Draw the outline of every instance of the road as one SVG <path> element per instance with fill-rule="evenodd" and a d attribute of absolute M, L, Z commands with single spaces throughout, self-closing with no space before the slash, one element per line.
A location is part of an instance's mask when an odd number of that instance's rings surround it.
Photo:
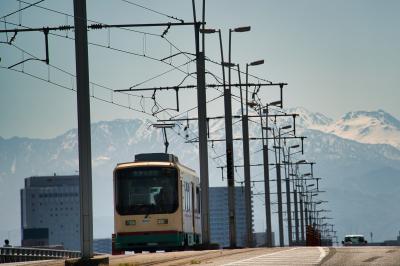
<path fill-rule="evenodd" d="M 358 265 L 395 265 L 400 266 L 400 247 L 333 247 L 329 248 L 325 247 L 295 247 L 293 248 L 266 248 L 246 249 L 226 250 L 204 251 L 175 252 L 169 253 L 146 254 L 132 255 L 129 259 L 123 256 L 110 258 L 110 265 L 120 265 L 128 262 L 134 265 L 190 265 L 197 264 L 234 266 L 238 265 L 324 265 L 322 266 L 339 265 L 349 266 Z"/>
<path fill-rule="evenodd" d="M 145 254 L 134 255 L 127 258 L 124 256 L 113 256 L 110 260 L 110 265 L 120 265 L 126 263 L 132 263 L 132 265 L 191 265 L 196 264 L 219 265 L 227 265 L 231 266 L 236 265 L 292 265 L 292 262 L 303 260 L 303 265 L 317 265 L 327 253 L 329 249 L 315 247 L 311 248 L 297 247 L 299 248 L 267 248 L 245 249 L 223 250 L 201 251 L 177 252 L 167 253 Z"/>
<path fill-rule="evenodd" d="M 323 266 L 343 265 L 347 265 L 351 266 L 355 265 L 400 265 L 400 247 L 392 247 L 388 246 L 382 247 L 370 247 L 349 247 L 331 248 L 329 254 L 323 262 Z"/>
<path fill-rule="evenodd" d="M 157 253 L 132 254 L 128 255 L 110 256 L 109 261 L 110 265 L 125 265 L 129 266 L 144 265 L 142 266 L 157 265 L 163 266 L 170 265 L 207 265 L 211 266 L 216 265 L 230 266 L 255 265 L 320 265 L 324 266 L 337 265 L 351 266 L 356 265 L 396 265 L 400 266 L 400 247 L 294 247 L 286 247 L 284 248 L 264 248 L 221 250 L 216 250 Z M 7 265 L 22 265 L 57 266 L 65 265 L 62 259 L 57 261 L 33 262 L 24 264 L 20 263 L 6 264 Z"/>

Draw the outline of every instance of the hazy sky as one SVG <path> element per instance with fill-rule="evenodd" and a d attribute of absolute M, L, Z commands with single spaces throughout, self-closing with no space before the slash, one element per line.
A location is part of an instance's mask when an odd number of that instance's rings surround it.
<path fill-rule="evenodd" d="M 206 2 L 206 27 L 222 29 L 225 56 L 228 54 L 228 28 L 251 25 L 251 32 L 232 34 L 232 62 L 239 63 L 244 71 L 246 62 L 264 58 L 264 65 L 251 68 L 251 73 L 269 80 L 290 83 L 285 92 L 285 105 L 289 107 L 300 106 L 337 118 L 347 111 L 384 109 L 400 119 L 400 15 L 400 1 L 351 1 L 295 0 L 264 1 L 215 0 Z M 69 90 L 75 88 L 74 78 L 39 61 L 30 61 L 13 69 L 41 77 L 44 81 L 5 68 L 31 56 L 23 54 L 15 47 L 0 42 L 1 67 L 0 72 L 0 137 L 23 136 L 44 138 L 53 137 L 76 126 L 76 94 Z M 90 45 L 90 81 L 115 89 L 126 89 L 172 68 L 158 61 L 101 47 Z M 173 45 L 158 36 L 116 29 L 89 31 L 89 42 L 141 54 L 157 59 L 161 59 L 177 52 Z M 100 1 L 87 0 L 88 18 L 103 23 L 134 23 L 167 22 L 173 20 L 119 0 Z M 73 24 L 72 18 L 35 7 L 31 7 L 18 14 L 7 17 L 5 21 L 32 27 L 53 26 Z M 63 37 L 49 36 L 50 64 L 75 74 L 74 52 L 74 41 Z M 190 21 L 192 17 L 191 0 L 160 1 L 150 0 L 146 1 L 132 0 L 131 2 L 147 6 L 163 13 Z M 92 121 L 141 117 L 142 114 L 92 99 L 91 105 Z M 39 58 L 44 59 L 44 33 L 18 33 L 13 44 Z M 151 110 L 152 100 L 121 96 L 94 85 L 90 88 L 96 97 L 120 103 L 130 104 L 133 108 Z M 194 49 L 193 27 L 182 27 L 170 28 L 165 38 L 181 50 L 193 53 Z M 182 71 L 174 71 L 137 87 L 178 85 L 186 75 L 182 73 L 195 71 L 194 63 L 182 67 Z M 207 35 L 206 56 L 216 61 L 220 61 L 219 45 L 217 35 Z M 38 5 L 72 14 L 72 0 L 54 1 L 47 0 Z M 0 29 L 5 27 L 3 16 L 19 8 L 18 0 L 1 0 L 0 5 Z M 195 90 L 181 91 L 181 111 L 196 105 Z M 175 107 L 173 91 L 156 94 L 157 101 L 165 107 Z M 209 105 L 209 114 L 222 114 L 222 99 Z M 164 27 L 136 29 L 159 35 L 164 31 Z M 276 94 L 273 88 L 263 94 L 265 101 L 275 100 Z M 220 68 L 211 63 L 207 63 L 207 69 L 221 77 Z M 175 65 L 183 64 L 188 59 L 180 55 L 169 62 Z M 71 38 L 74 32 L 55 32 Z M 209 89 L 209 98 L 216 96 L 219 92 Z M 195 84 L 195 80 L 188 78 L 184 84 Z M 46 81 L 62 84 L 65 88 L 61 88 Z M 6 41 L 6 35 L 1 33 L 0 41 Z M 208 76 L 208 83 L 216 83 L 212 77 Z M 9 23 L 6 28 L 15 28 Z M 142 96 L 151 97 L 151 92 Z M 197 1 L 199 10 L 201 1 Z"/>

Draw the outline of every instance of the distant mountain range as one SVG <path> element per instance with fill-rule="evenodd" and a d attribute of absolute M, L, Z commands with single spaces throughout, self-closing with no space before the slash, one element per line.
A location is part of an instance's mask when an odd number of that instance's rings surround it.
<path fill-rule="evenodd" d="M 332 134 L 342 138 L 353 140 L 363 143 L 374 144 L 388 144 L 400 149 L 400 121 L 388 113 L 382 110 L 374 111 L 359 111 L 347 113 L 339 119 L 336 122 L 320 113 L 312 113 L 303 108 L 294 108 L 292 109 L 288 109 L 288 112 L 296 112 L 300 114 L 300 122 L 302 126 L 309 129 L 313 129 Z"/>
<path fill-rule="evenodd" d="M 284 112 L 301 114 L 298 120 L 298 134 L 306 135 L 304 159 L 316 162 L 315 176 L 322 177 L 321 189 L 327 191 L 320 197 L 330 202 L 323 208 L 333 210 L 326 215 L 332 218 L 340 237 L 347 233 L 363 233 L 369 237 L 369 232 L 373 232 L 375 240 L 393 239 L 400 227 L 400 214 L 398 206 L 400 199 L 400 121 L 382 110 L 371 112 L 362 111 L 347 113 L 336 122 L 322 114 L 310 112 L 304 108 L 290 108 Z M 8 139 L 0 138 L 0 209 L 3 214 L 8 212 L 0 218 L 0 238 L 11 235 L 14 244 L 18 244 L 20 222 L 19 191 L 23 186 L 23 178 L 34 175 L 73 174 L 78 171 L 77 130 L 72 129 L 64 134 L 51 139 L 12 138 Z M 113 231 L 112 184 L 112 170 L 118 162 L 132 161 L 137 152 L 164 152 L 163 139 L 160 131 L 150 127 L 151 121 L 137 119 L 135 120 L 117 120 L 100 122 L 92 124 L 93 189 L 94 195 L 95 237 L 109 237 Z M 188 130 L 183 126 L 167 132 L 170 144 L 169 152 L 177 154 L 182 162 L 197 170 L 198 166 L 198 150 L 196 145 L 184 142 L 196 137 L 196 124 L 190 124 Z M 226 180 L 215 166 L 224 165 L 224 146 L 222 142 L 209 143 L 210 185 L 215 186 L 226 185 Z M 255 208 L 255 227 L 258 232 L 265 229 L 263 197 L 255 196 L 253 200 Z M 210 133 L 212 138 L 224 138 L 223 120 L 210 122 Z M 253 141 L 250 146 L 251 150 L 251 161 L 255 163 L 262 161 L 260 150 L 260 142 Z M 234 142 L 234 160 L 238 163 L 242 162 L 242 142 Z M 252 180 L 262 180 L 262 169 L 254 168 L 252 172 Z M 259 136 L 260 132 L 259 125 L 251 123 L 250 136 Z M 237 122 L 234 126 L 234 136 L 241 136 L 241 124 Z M 253 192 L 262 192 L 263 187 L 262 183 L 254 183 Z M 239 168 L 235 172 L 236 179 L 240 181 L 243 175 Z M 273 231 L 277 231 L 275 215 Z"/>

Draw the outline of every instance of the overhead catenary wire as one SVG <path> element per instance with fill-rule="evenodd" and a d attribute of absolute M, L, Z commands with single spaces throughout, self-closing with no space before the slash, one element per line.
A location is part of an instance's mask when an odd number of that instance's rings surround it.
<path fill-rule="evenodd" d="M 160 59 L 150 56 L 131 51 L 126 50 L 114 47 L 92 42 L 88 42 L 89 45 L 95 46 L 127 54 L 145 58 L 165 64 L 172 67 L 173 69 L 181 72 L 185 74 L 187 73 L 183 70 L 179 68 L 189 63 L 191 62 L 185 62 L 182 66 L 175 66 L 174 64 L 167 62 L 163 61 Z M 70 40 L 74 40 L 74 38 L 54 33 L 49 33 L 49 35 L 57 36 L 58 37 L 65 38 Z M 173 70 L 167 71 L 163 74 L 163 73 L 156 76 L 159 77 L 165 74 L 169 73 Z M 5 23 L 12 25 L 16 25 L 15 23 L 7 22 Z M 29 27 L 22 25 L 21 26 L 28 29 L 29 29 Z M 149 80 L 153 80 L 151 77 Z M 146 82 L 144 82 L 139 83 L 142 84 Z"/>
<path fill-rule="evenodd" d="M 112 47 L 111 48 L 108 42 L 108 46 L 95 43 L 88 43 L 91 45 L 110 49 L 116 51 L 144 57 L 154 60 L 160 61 L 159 59 L 148 56 L 144 54 L 141 54 Z M 170 41 L 166 39 L 164 35 L 159 35 L 146 32 L 134 30 L 127 28 L 120 28 L 124 30 L 128 30 L 133 32 L 153 35 L 164 39 L 172 46 L 183 54 L 189 59 L 187 53 L 182 52 L 179 48 Z M 66 15 L 64 16 L 74 17 L 73 15 L 63 12 L 49 8 L 38 5 L 38 3 L 35 3 L 35 7 L 39 8 L 59 14 Z M 156 78 L 160 77 L 164 75 L 163 73 L 136 84 L 135 85 L 143 84 Z M 257 77 L 253 75 L 249 74 L 249 75 L 258 79 L 258 80 L 262 80 L 267 82 L 271 82 L 271 81 Z M 215 64 L 221 65 L 221 63 L 216 62 L 208 58 L 205 59 Z M 54 35 L 60 37 L 69 38 L 67 39 L 75 40 L 67 36 L 62 36 L 58 34 L 53 34 Z M 163 62 L 169 65 L 176 69 L 171 62 L 169 63 Z M 30 5 L 31 3 L 21 0 L 17 0 Z M 103 24 L 99 22 L 92 20 L 86 20 L 88 21 Z M 214 74 L 214 77 L 219 82 L 221 78 L 218 79 Z M 170 71 L 166 71 L 165 74 L 172 72 Z M 179 69 L 179 71 L 184 72 L 183 70 Z M 144 5 L 140 7 L 145 8 Z M 245 72 L 239 71 L 243 74 Z M 8 24 L 13 24 L 12 22 Z M 26 28 L 30 28 L 25 26 L 24 26 Z M 237 102 L 239 100 L 235 99 Z M 162 14 L 165 15 L 167 14 Z M 186 65 L 188 64 L 183 64 Z"/>
<path fill-rule="evenodd" d="M 17 1 L 45 10 L 59 14 L 74 18 L 74 15 L 69 14 L 65 12 L 63 12 L 39 5 L 38 4 L 45 0 L 37 1 L 39 2 L 33 4 L 22 0 L 17 0 Z M 161 35 L 148 32 L 131 29 L 122 27 L 117 29 L 125 30 L 138 33 L 151 35 L 159 37 L 161 37 Z M 120 1 L 129 2 L 142 8 L 145 8 L 152 11 L 165 16 L 176 19 L 176 18 L 173 17 L 158 11 L 152 10 L 150 8 L 146 8 L 145 6 L 133 3 L 130 1 L 122 0 Z M 267 82 L 272 82 L 266 79 L 262 78 L 261 78 L 251 74 L 247 74 L 250 76 L 259 80 L 261 80 Z M 164 39 L 176 49 L 181 52 L 182 52 L 177 46 L 164 37 L 162 38 Z M 208 61 L 218 65 L 221 66 L 221 63 L 210 59 L 211 58 L 206 58 L 204 59 Z M 87 21 L 89 22 L 102 24 L 107 25 L 98 21 L 88 19 Z M 240 71 L 241 74 L 244 74 L 246 72 Z M 179 18 L 176 20 L 181 21 Z M 183 54 L 187 56 L 185 52 Z"/>
<path fill-rule="evenodd" d="M 72 77 L 76 78 L 76 75 L 52 64 L 49 64 L 50 67 L 55 69 L 59 71 Z M 25 50 L 14 44 L 11 45 L 20 51 L 34 58 L 39 60 L 39 58 Z M 94 82 L 90 81 L 90 84 L 95 85 L 104 89 L 114 92 L 115 91 L 111 88 L 107 86 Z M 140 98 L 145 98 L 149 99 L 152 97 L 146 97 L 142 95 L 139 95 L 128 93 L 119 92 L 122 94 Z"/>
<path fill-rule="evenodd" d="M 148 32 L 131 29 L 122 27 L 121 28 L 117 28 L 119 29 L 133 32 L 137 33 L 150 35 L 158 37 L 160 37 L 178 51 L 183 54 L 189 59 L 191 59 L 186 55 L 188 54 L 181 51 L 178 47 L 167 38 L 166 37 L 159 34 L 156 34 Z M 35 7 L 42 9 L 59 14 L 74 18 L 74 16 L 70 14 L 45 7 L 35 4 Z M 87 20 L 87 21 L 100 24 L 105 24 L 98 21 L 92 20 Z M 29 4 L 31 3 L 27 2 L 21 0 L 22 3 Z M 60 36 L 56 34 L 53 35 L 61 37 L 67 37 L 68 39 L 68 36 Z M 146 7 L 139 5 L 137 5 L 143 8 L 147 8 Z M 160 12 L 158 13 L 161 14 L 169 16 Z M 69 39 L 74 40 L 73 38 L 69 38 Z M 152 11 L 157 12 L 157 11 L 152 10 Z M 180 19 L 177 20 L 181 21 Z M 140 54 L 137 55 L 140 56 Z"/>
<path fill-rule="evenodd" d="M 155 58 L 147 55 L 121 49 L 109 46 L 91 42 L 88 43 L 91 45 L 96 46 L 108 49 L 137 56 L 140 56 L 151 59 L 155 61 L 158 61 L 173 67 L 173 69 L 164 72 L 134 85 L 135 86 L 136 86 L 140 85 L 169 73 L 174 70 L 177 70 L 181 72 L 186 74 L 186 72 L 179 67 L 181 67 L 188 64 L 193 61 L 195 60 L 193 59 L 179 66 L 176 66 L 171 63 L 165 62 L 164 60 Z M 74 40 L 74 38 L 53 33 L 48 33 L 55 36 L 69 39 Z M 232 94 L 234 100 L 238 102 L 240 97 L 235 95 L 236 94 Z M 207 73 L 211 74 L 218 82 L 220 78 L 210 72 Z M 6 23 L 15 25 L 14 23 L 8 22 Z M 22 27 L 26 28 L 30 28 L 26 26 L 22 26 Z M 190 76 L 195 79 L 197 79 L 191 75 Z M 186 53 L 184 54 L 188 57 Z"/>
<path fill-rule="evenodd" d="M 20 73 L 31 77 L 39 80 L 56 86 L 70 91 L 76 92 L 76 89 L 60 84 L 51 80 L 46 79 L 28 72 L 16 69 L 10 69 L 6 67 L 0 66 L 0 69 L 3 69 L 12 71 Z M 100 101 L 124 108 L 129 110 L 141 113 L 151 117 L 155 117 L 158 118 L 157 116 L 139 109 L 133 108 L 130 106 L 117 103 L 114 101 L 101 98 L 92 94 L 90 97 L 99 101 Z M 175 130 L 173 129 L 174 132 L 183 139 L 185 138 Z M 63 70 L 59 70 L 66 74 L 71 75 L 73 75 L 67 71 Z M 213 161 L 216 165 L 220 165 L 212 158 L 209 154 L 209 158 L 213 160 Z M 91 82 L 93 83 L 91 84 L 97 84 L 95 83 Z M 195 146 L 197 145 L 193 144 L 191 144 Z M 59 69 L 58 67 L 55 68 Z"/>
<path fill-rule="evenodd" d="M 75 18 L 75 16 L 71 14 L 53 9 L 36 4 L 32 7 L 35 7 L 41 9 L 58 14 L 66 16 L 73 18 Z M 129 31 L 141 34 L 146 34 L 156 36 L 160 36 L 160 35 L 149 32 L 127 28 L 121 27 L 122 28 L 117 28 L 119 29 L 127 31 Z M 87 19 L 86 21 L 88 22 L 101 24 L 105 25 L 107 25 L 98 21 Z M 21 0 L 16 0 L 18 1 L 26 4 L 30 4 L 31 3 Z M 79 18 L 77 19 L 83 19 L 81 18 L 77 17 Z"/>
<path fill-rule="evenodd" d="M 104 99 L 98 99 L 102 101 L 103 101 L 119 106 L 127 108 L 125 107 L 127 106 L 121 105 L 119 104 L 114 102 L 112 98 L 111 97 L 111 101 L 108 101 Z M 43 81 L 48 82 L 51 84 L 56 84 L 56 83 L 50 80 L 50 72 L 48 72 L 48 76 L 47 80 L 43 78 L 39 78 Z M 26 74 L 23 69 L 22 71 L 18 71 L 25 74 Z M 138 111 L 144 113 L 148 114 L 144 111 L 140 111 L 140 110 Z M 243 181 L 236 181 L 237 183 L 241 183 Z M 94 93 L 92 94 L 93 98 L 95 98 Z M 154 112 L 153 114 L 149 114 L 151 115 L 155 117 Z M 128 108 L 132 110 L 132 108 L 130 108 L 130 103 Z M 172 61 L 171 60 L 169 65 L 171 65 Z M 259 101 L 259 103 L 261 99 L 258 98 Z M 107 48 L 110 48 L 110 45 L 108 45 L 109 47 Z M 66 88 L 65 86 L 61 88 Z M 142 98 L 143 98 L 143 94 L 141 97 Z M 76 91 L 74 90 L 72 89 L 72 91 Z M 129 101 L 129 97 L 128 95 L 128 99 Z M 236 167 L 235 170 L 236 171 L 237 171 Z M 240 177 L 239 173 L 238 176 Z M 21 54 L 24 55 L 24 54 L 25 53 Z M 142 108 L 143 110 L 145 109 L 143 108 Z M 32 74 L 31 76 L 33 77 Z M 113 95 L 112 93 L 111 96 Z M 63 35 L 62 37 L 64 37 Z M 163 37 L 162 35 L 161 37 Z M 49 67 L 48 69 L 50 69 Z M 14 71 L 16 71 L 15 69 Z M 258 97 L 258 95 L 256 96 Z M 139 97 L 141 96 L 137 96 Z M 165 110 L 167 110 L 166 108 Z"/>
<path fill-rule="evenodd" d="M 59 37 L 65 38 L 65 36 L 60 35 L 56 34 L 52 34 Z M 107 47 L 103 45 L 95 44 L 94 45 L 98 45 L 103 47 L 106 48 L 111 49 Z M 117 50 L 120 51 L 128 53 L 132 53 L 130 52 L 121 50 Z M 66 74 L 72 75 L 72 74 L 65 71 Z M 137 110 L 135 111 L 138 111 L 144 113 L 143 111 L 135 109 Z M 104 101 L 106 101 L 107 103 L 107 101 L 103 99 L 98 99 Z M 23 27 L 28 28 L 30 27 L 23 26 Z M 45 79 L 41 79 L 41 80 L 46 81 Z M 32 54 L 28 53 L 26 53 L 31 55 L 33 56 Z M 218 96 L 217 98 L 221 97 L 222 96 Z M 68 39 L 74 39 L 72 38 L 68 37 L 70 38 Z M 8 23 L 11 24 L 15 24 L 13 23 Z M 111 100 L 110 103 L 113 103 Z M 64 87 L 66 86 L 62 86 L 60 87 Z M 171 65 L 167 63 L 166 63 L 166 64 Z M 113 48 L 111 47 L 112 50 Z M 136 55 L 138 54 L 133 54 Z M 93 45 L 93 43 L 91 44 Z M 157 61 L 159 61 L 158 59 Z M 162 62 L 164 63 L 166 62 Z M 52 83 L 54 83 L 53 81 Z M 94 98 L 96 98 L 95 96 Z M 131 107 L 130 109 L 132 109 Z"/>
<path fill-rule="evenodd" d="M 120 0 L 123 2 L 127 3 L 131 5 L 136 6 L 151 12 L 164 16 L 168 18 L 170 18 L 181 22 L 184 23 L 184 20 L 167 14 L 160 12 L 150 8 L 144 6 L 133 2 L 132 1 L 124 0 Z"/>
<path fill-rule="evenodd" d="M 116 48 L 110 47 L 110 45 L 107 47 L 103 45 L 95 43 L 89 43 L 92 45 L 100 46 L 106 48 L 115 50 L 121 52 L 123 52 L 131 54 L 140 56 L 144 56 L 144 55 L 142 55 L 132 52 Z M 148 80 L 151 80 L 155 78 L 163 75 L 163 73 L 160 74 L 155 77 Z M 218 78 L 214 75 L 213 75 L 216 80 L 219 81 L 220 78 Z M 148 56 L 146 56 L 144 57 L 149 57 L 149 58 L 153 59 L 155 59 Z M 164 73 L 168 73 L 171 71 L 168 71 Z M 63 37 L 65 36 L 61 36 L 59 37 Z M 58 36 L 57 34 L 54 35 Z M 169 65 L 171 65 L 170 62 Z M 236 96 L 237 98 L 239 97 L 237 96 Z M 69 38 L 72 39 L 74 38 Z"/>
<path fill-rule="evenodd" d="M 22 8 L 19 8 L 19 9 L 7 14 L 0 17 L 0 19 L 3 19 L 17 13 L 29 8 L 33 6 L 35 6 L 40 3 L 46 1 L 44 0 L 39 0 L 39 1 L 32 3 L 28 3 L 23 1 L 19 1 L 20 4 L 22 2 L 27 4 L 29 5 Z"/>
<path fill-rule="evenodd" d="M 171 66 L 175 66 L 171 62 L 169 63 L 162 60 L 147 55 L 121 49 L 113 47 L 110 47 L 110 45 L 103 45 L 98 43 L 88 42 L 89 45 L 98 46 L 98 47 L 107 48 L 116 51 L 129 54 L 154 60 L 159 61 Z M 184 54 L 189 60 L 188 53 L 183 52 L 175 45 L 172 42 L 161 35 L 152 33 L 134 30 L 126 28 L 118 28 L 121 29 L 128 30 L 133 32 L 152 35 L 155 36 L 160 37 L 165 40 L 182 54 Z M 49 11 L 68 16 L 75 17 L 67 13 L 44 7 L 37 5 L 35 6 Z M 69 39 L 74 41 L 74 38 L 69 37 L 66 35 L 61 35 L 54 33 L 48 33 L 55 36 Z M 20 26 L 28 29 L 31 27 L 29 27 L 22 25 L 18 25 L 14 23 L 5 21 L 5 23 L 16 26 Z M 273 83 L 270 81 L 250 74 L 248 75 L 263 81 Z M 215 64 L 221 65 L 221 64 L 210 59 L 206 58 L 206 60 L 211 62 Z M 213 74 L 217 81 L 221 82 L 221 78 Z M 92 20 L 87 20 L 91 22 L 98 23 L 104 25 L 108 25 Z M 66 31 L 68 28 L 66 25 L 65 27 Z M 181 72 L 185 73 L 182 69 Z M 143 82 L 139 84 L 145 84 Z M 241 71 L 242 74 L 245 73 Z M 27 3 L 27 2 L 21 1 Z"/>

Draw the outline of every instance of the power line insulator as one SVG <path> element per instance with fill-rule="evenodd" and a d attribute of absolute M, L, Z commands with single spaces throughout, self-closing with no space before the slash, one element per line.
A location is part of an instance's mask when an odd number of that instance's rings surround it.
<path fill-rule="evenodd" d="M 91 24 L 89 27 L 89 28 L 94 29 L 102 29 L 103 27 L 103 25 L 101 24 Z"/>
<path fill-rule="evenodd" d="M 71 26 L 67 25 L 63 25 L 58 28 L 61 30 L 65 30 L 66 31 L 71 29 Z"/>

